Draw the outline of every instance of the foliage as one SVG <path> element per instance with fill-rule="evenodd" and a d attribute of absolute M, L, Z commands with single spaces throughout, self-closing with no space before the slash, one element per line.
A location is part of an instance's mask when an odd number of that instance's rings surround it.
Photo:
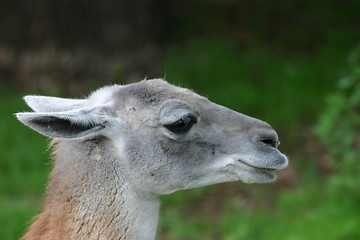
<path fill-rule="evenodd" d="M 360 116 L 359 118 L 360 110 L 360 46 L 351 54 L 349 61 L 349 69 L 347 75 L 339 81 L 339 91 L 327 98 L 327 108 L 320 117 L 320 121 L 316 129 L 316 131 L 331 152 L 330 153 L 342 163 L 342 162 L 352 158 L 356 155 L 359 156 L 360 138 Z"/>
<path fill-rule="evenodd" d="M 247 185 L 234 182 L 239 189 L 228 198 L 221 196 L 222 202 L 217 204 L 219 189 L 230 187 L 225 184 L 175 193 L 162 198 L 162 210 L 160 220 L 159 239 L 176 240 L 183 239 L 267 240 L 360 239 L 359 225 L 360 221 L 360 163 L 360 126 L 360 80 L 359 47 L 352 55 L 346 76 L 342 77 L 336 90 L 336 82 L 345 67 L 344 60 L 350 48 L 359 38 L 360 0 L 340 1 L 287 0 L 273 1 L 264 0 L 250 1 L 227 0 L 139 1 L 39 1 L 32 5 L 26 0 L 0 2 L 0 219 L 1 225 L 0 240 L 18 239 L 25 230 L 30 219 L 38 212 L 50 167 L 45 138 L 22 125 L 14 118 L 13 113 L 26 110 L 20 94 L 6 91 L 3 86 L 22 86 L 27 89 L 41 89 L 48 94 L 64 89 L 74 96 L 80 87 L 96 83 L 100 85 L 108 84 L 107 76 L 115 81 L 124 81 L 165 74 L 169 81 L 195 90 L 213 101 L 268 122 L 277 130 L 282 141 L 281 147 L 289 156 L 298 173 L 296 188 L 272 193 L 278 185 Z M 303 149 L 304 142 L 308 142 L 303 129 L 313 125 L 321 113 L 315 131 L 324 144 L 332 162 L 333 176 L 323 176 L 316 170 L 317 162 L 315 156 L 309 160 Z M 256 202 L 251 208 L 244 201 L 243 190 Z M 163 64 L 159 59 L 168 50 Z"/>
<path fill-rule="evenodd" d="M 333 160 L 336 174 L 330 177 L 322 177 L 313 169 L 317 162 L 305 163 L 303 155 L 291 156 L 291 161 L 301 163 L 297 188 L 284 191 L 269 197 L 268 193 L 251 195 L 252 200 L 258 203 L 252 208 L 247 208 L 241 196 L 226 199 L 220 204 L 216 204 L 218 216 L 209 219 L 214 206 L 208 206 L 204 214 L 192 213 L 217 198 L 217 190 L 228 185 L 221 185 L 179 192 L 162 198 L 163 205 L 160 221 L 159 239 L 222 239 L 229 240 L 246 239 L 250 240 L 267 239 L 295 240 L 330 239 L 359 239 L 358 223 L 360 222 L 359 166 L 358 138 L 359 124 L 357 116 L 359 109 L 359 65 L 355 64 L 356 54 L 352 56 L 350 72 L 340 83 L 338 92 L 330 95 L 325 110 L 322 99 L 333 89 L 339 69 L 343 68 L 343 62 L 346 50 L 337 48 L 332 45 L 325 46 L 311 57 L 303 56 L 297 59 L 280 58 L 269 51 L 251 50 L 241 51 L 230 43 L 206 42 L 193 41 L 182 47 L 175 47 L 169 51 L 167 62 L 167 78 L 173 82 L 192 88 L 201 93 L 205 94 L 212 100 L 267 121 L 278 129 L 282 129 L 281 139 L 286 139 L 281 146 L 291 149 L 297 147 L 294 143 L 299 142 L 299 133 L 304 125 L 312 124 L 320 111 L 320 120 L 316 126 L 316 131 L 324 142 Z M 20 94 L 10 94 L 3 91 L 0 95 L 1 108 L 0 117 L 0 150 L 1 154 L 0 169 L 0 219 L 2 223 L 0 239 L 8 240 L 17 239 L 24 232 L 27 223 L 36 213 L 41 205 L 40 200 L 51 164 L 47 164 L 46 139 L 22 125 L 14 118 L 13 113 L 26 110 Z M 261 186 L 236 183 L 239 189 L 264 192 Z M 277 187 L 267 185 L 264 189 Z M 113 74 L 118 74 L 116 65 Z"/>
<path fill-rule="evenodd" d="M 169 51 L 165 66 L 167 78 L 174 83 L 190 88 L 205 95 L 211 100 L 251 116 L 263 119 L 268 122 L 285 137 L 293 143 L 299 138 L 295 130 L 314 123 L 318 113 L 324 105 L 323 99 L 327 93 L 333 90 L 340 69 L 344 67 L 343 61 L 346 57 L 346 53 L 349 51 L 348 47 L 341 47 L 330 40 L 312 56 L 282 57 L 267 49 L 256 48 L 249 48 L 243 49 L 230 42 L 207 41 L 198 39 L 190 41 L 182 46 L 173 46 Z"/>
<path fill-rule="evenodd" d="M 303 84 L 302 89 L 312 88 L 317 94 L 312 95 L 310 91 L 306 97 L 286 98 L 290 99 L 285 106 L 281 106 L 275 109 L 271 107 L 272 101 L 259 101 L 256 97 L 261 96 L 266 99 L 270 99 L 274 92 L 266 92 L 266 79 L 261 79 L 256 86 L 257 94 L 252 93 L 251 83 L 246 79 L 247 75 L 241 70 L 232 70 L 237 65 L 248 64 L 245 69 L 249 69 L 249 62 L 242 61 L 223 49 L 216 54 L 212 48 L 202 51 L 201 45 L 191 49 L 191 56 L 173 65 L 180 68 L 187 67 L 178 74 L 174 74 L 179 82 L 200 79 L 195 83 L 187 83 L 195 88 L 205 88 L 211 86 L 213 90 L 209 90 L 210 98 L 221 98 L 221 94 L 234 94 L 228 99 L 232 99 L 228 104 L 235 108 L 245 108 L 249 112 L 257 106 L 263 104 L 272 111 L 260 110 L 267 113 L 267 117 L 288 130 L 301 131 L 301 127 L 310 122 L 301 122 L 306 114 L 316 117 L 320 111 L 320 119 L 315 128 L 333 160 L 336 173 L 329 177 L 324 177 L 314 170 L 314 163 L 304 164 L 304 156 L 295 156 L 292 161 L 303 161 L 297 189 L 281 192 L 274 201 L 268 200 L 274 204 L 271 208 L 246 209 L 242 202 L 234 199 L 225 204 L 224 213 L 220 222 L 215 224 L 206 219 L 193 219 L 183 214 L 183 208 L 177 211 L 165 209 L 168 216 L 167 223 L 162 223 L 165 229 L 172 229 L 166 236 L 170 239 L 202 239 L 218 239 L 217 234 L 221 233 L 220 239 L 255 239 L 309 240 L 316 239 L 360 239 L 360 232 L 357 227 L 360 220 L 360 194 L 358 190 L 360 186 L 359 142 L 360 138 L 359 110 L 360 102 L 360 79 L 359 50 L 355 51 L 350 58 L 350 69 L 348 75 L 340 80 L 338 91 L 329 95 L 326 107 L 321 110 L 319 100 L 324 98 L 320 89 L 325 90 L 323 85 L 319 86 L 313 82 L 318 78 L 323 78 L 323 84 L 331 82 L 330 76 L 336 76 L 335 72 L 330 71 L 331 67 L 325 56 L 320 62 L 328 67 L 321 69 L 314 59 L 307 59 L 309 66 L 314 65 L 311 69 L 299 64 L 285 64 L 278 60 L 264 55 L 256 60 L 272 83 L 276 83 L 278 89 L 284 88 L 291 92 L 296 92 L 301 85 L 297 85 L 296 79 Z M 278 68 L 278 72 L 289 70 L 294 74 L 293 78 L 288 79 L 291 83 L 277 79 L 271 72 Z M 237 97 L 232 89 L 237 89 L 242 100 L 246 93 L 250 100 L 245 98 L 245 104 L 241 105 L 236 101 Z M 203 58 L 209 61 L 203 69 L 201 58 L 197 60 L 199 53 L 211 55 Z M 289 113 L 293 114 L 292 124 L 286 123 L 283 116 Z M 219 80 L 223 77 L 231 79 L 229 86 Z M 308 79 L 303 77 L 310 73 L 315 77 Z M 227 67 L 217 66 L 219 62 Z M 187 219 L 186 223 L 180 223 L 183 219 Z M 174 201 L 171 208 L 177 205 Z M 187 193 L 177 193 L 186 196 Z M 283 69 L 276 64 L 283 65 Z M 283 118 L 276 118 L 279 114 Z M 197 202 L 202 199 L 193 199 Z M 226 52 L 223 56 L 220 52 Z"/>
<path fill-rule="evenodd" d="M 328 97 L 327 107 L 320 117 L 320 121 L 316 128 L 316 131 L 326 146 L 333 160 L 333 166 L 340 173 L 333 177 L 331 183 L 333 187 L 333 191 L 338 191 L 341 195 L 345 197 L 347 201 L 353 200 L 355 205 L 359 205 L 360 201 L 360 195 L 359 191 L 360 187 L 360 166 L 359 162 L 360 156 L 360 46 L 353 51 L 349 61 L 349 67 L 347 75 L 339 81 L 339 90 L 334 94 Z"/>

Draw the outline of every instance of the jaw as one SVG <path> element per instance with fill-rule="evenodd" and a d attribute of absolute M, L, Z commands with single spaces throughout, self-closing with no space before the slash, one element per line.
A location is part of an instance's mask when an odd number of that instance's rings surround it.
<path fill-rule="evenodd" d="M 242 165 L 244 166 L 239 166 L 237 167 L 242 169 L 239 171 L 238 169 L 237 173 L 239 178 L 242 182 L 250 184 L 251 183 L 266 183 L 273 182 L 276 178 L 276 174 L 275 169 L 269 169 L 252 167 L 245 164 Z"/>
<path fill-rule="evenodd" d="M 273 182 L 276 178 L 276 170 L 284 169 L 288 163 L 286 156 L 279 152 L 277 155 L 272 157 L 264 162 L 269 163 L 273 162 L 277 164 L 264 164 L 264 166 L 260 165 L 258 167 L 254 164 L 249 164 L 249 162 L 258 162 L 253 159 L 251 161 L 248 159 L 244 160 L 243 156 L 236 155 L 224 156 L 216 160 L 215 164 L 212 165 L 210 169 L 203 170 L 201 176 L 191 179 L 187 185 L 181 187 L 180 189 L 188 189 L 220 183 L 226 182 L 230 182 L 241 181 L 248 184 L 255 183 L 266 183 Z M 261 161 L 260 157 L 257 161 Z"/>
<path fill-rule="evenodd" d="M 162 189 L 156 193 L 161 195 L 168 194 L 178 191 L 227 182 L 232 182 L 241 181 L 248 184 L 257 183 L 268 183 L 273 182 L 276 178 L 276 171 L 285 168 L 288 164 L 286 156 L 279 152 L 272 156 L 267 156 L 265 161 L 261 158 L 261 154 L 258 158 L 251 158 L 245 159 L 245 156 L 241 156 L 237 154 L 229 155 L 224 155 L 214 160 L 213 164 L 200 165 L 194 168 L 188 169 L 186 170 L 186 174 L 183 174 L 173 179 L 177 179 L 174 181 L 168 181 L 169 185 Z M 256 165 L 260 162 L 264 162 L 267 164 L 260 165 Z"/>
<path fill-rule="evenodd" d="M 288 160 L 286 156 L 278 151 L 277 151 L 272 154 L 266 157 L 251 158 L 247 158 L 243 156 L 242 157 L 238 156 L 234 159 L 237 163 L 236 166 L 239 170 L 239 177 L 243 182 L 248 183 L 266 183 L 274 181 L 276 178 L 276 171 L 286 168 L 288 164 Z"/>
<path fill-rule="evenodd" d="M 246 183 L 266 183 L 274 181 L 276 178 L 276 171 L 286 168 L 288 164 L 288 160 L 287 157 L 276 149 L 271 154 L 267 155 L 260 155 L 255 158 L 250 158 L 246 156 L 236 156 L 234 160 L 235 160 L 239 169 L 241 169 L 239 174 L 240 180 Z"/>
<path fill-rule="evenodd" d="M 245 166 L 239 166 L 242 164 L 230 164 L 216 172 L 209 172 L 205 173 L 201 176 L 197 177 L 194 179 L 189 179 L 188 184 L 178 186 L 172 190 L 163 194 L 168 194 L 180 190 L 184 190 L 196 188 L 220 183 L 241 181 L 248 184 L 257 183 L 268 183 L 273 181 L 276 179 L 276 175 L 275 170 L 262 169 L 258 169 L 254 168 L 244 165 Z"/>
<path fill-rule="evenodd" d="M 225 166 L 207 171 L 204 171 L 200 174 L 191 178 L 188 178 L 185 184 L 170 188 L 172 189 L 161 194 L 168 194 L 180 190 L 184 190 L 196 188 L 211 185 L 220 183 L 241 181 L 248 184 L 255 183 L 268 183 L 274 181 L 276 178 L 276 174 L 274 169 L 270 169 L 256 168 L 250 166 L 244 163 L 238 162 L 233 162 L 225 165 Z"/>

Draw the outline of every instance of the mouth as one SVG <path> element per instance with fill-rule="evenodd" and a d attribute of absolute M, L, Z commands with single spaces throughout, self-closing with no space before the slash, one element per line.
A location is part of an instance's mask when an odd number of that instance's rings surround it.
<path fill-rule="evenodd" d="M 276 149 L 273 150 L 275 151 L 273 151 L 268 154 L 260 154 L 256 156 L 242 155 L 237 155 L 235 159 L 244 165 L 257 170 L 267 172 L 272 172 L 286 168 L 288 165 L 288 159 L 286 156 Z"/>
<path fill-rule="evenodd" d="M 273 169 L 259 168 L 253 167 L 256 173 L 263 175 L 271 180 L 275 180 L 276 176 L 276 174 L 275 169 Z"/>
<path fill-rule="evenodd" d="M 276 178 L 276 170 L 279 170 L 276 168 L 270 168 L 258 167 L 250 164 L 240 159 L 237 161 L 248 168 L 250 173 L 258 176 L 256 182 L 260 183 L 265 182 L 270 182 L 275 180 Z"/>
<path fill-rule="evenodd" d="M 228 181 L 241 181 L 245 183 L 266 183 L 273 182 L 276 178 L 276 171 L 285 168 L 288 164 L 287 158 L 284 154 L 268 155 L 253 156 L 236 154 L 231 156 L 227 155 L 215 162 L 219 163 L 213 166 L 217 173 L 220 172 L 222 177 Z M 216 182 L 225 182 L 223 180 Z"/>
<path fill-rule="evenodd" d="M 256 166 L 252 164 L 248 163 L 248 162 L 241 159 L 238 159 L 238 161 L 247 166 L 261 171 L 275 171 L 279 169 L 275 168 L 267 167 L 262 167 Z"/>

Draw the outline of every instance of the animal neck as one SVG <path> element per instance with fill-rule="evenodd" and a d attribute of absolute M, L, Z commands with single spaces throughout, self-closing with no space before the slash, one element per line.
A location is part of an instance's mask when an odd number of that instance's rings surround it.
<path fill-rule="evenodd" d="M 36 239 L 63 239 L 67 240 L 78 239 L 102 239 L 113 240 L 117 239 L 132 240 L 142 239 L 147 240 L 154 240 L 159 212 L 159 196 L 148 193 L 136 192 L 127 185 L 125 180 L 126 175 L 119 171 L 121 162 L 110 160 L 107 155 L 111 154 L 108 149 L 104 150 L 98 141 L 86 143 L 72 142 L 60 142 L 56 147 L 55 153 L 56 157 L 55 165 L 50 177 L 44 209 L 42 213 L 36 217 L 35 221 L 23 239 L 29 240 Z M 74 147 L 78 151 L 71 151 Z M 87 155 L 87 159 L 82 158 Z"/>

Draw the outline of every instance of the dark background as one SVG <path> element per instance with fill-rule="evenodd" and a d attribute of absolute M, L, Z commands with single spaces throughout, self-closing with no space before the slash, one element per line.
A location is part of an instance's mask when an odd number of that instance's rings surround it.
<path fill-rule="evenodd" d="M 213 101 L 268 122 L 278 131 L 282 143 L 280 149 L 289 156 L 291 163 L 287 170 L 281 171 L 275 183 L 264 185 L 247 185 L 240 183 L 230 183 L 181 192 L 163 198 L 158 239 L 325 239 L 360 239 L 360 208 L 359 152 L 360 110 L 360 1 L 260 0 L 181 0 L 136 0 L 78 1 L 62 0 L 0 0 L 0 220 L 2 224 L 0 239 L 16 239 L 23 234 L 31 217 L 40 211 L 44 186 L 51 167 L 45 138 L 19 124 L 12 114 L 27 109 L 21 98 L 24 94 L 39 94 L 68 97 L 82 97 L 100 86 L 117 83 L 124 84 L 148 78 L 165 77 L 169 82 L 193 89 Z"/>
<path fill-rule="evenodd" d="M 290 61 L 305 56 L 311 56 L 328 43 L 338 48 L 350 47 L 358 42 L 360 18 L 358 1 L 334 1 L 286 0 L 272 1 L 263 0 L 247 1 L 228 0 L 224 1 L 206 0 L 189 1 L 139 0 L 130 1 L 118 0 L 95 1 L 45 0 L 32 1 L 24 0 L 11 1 L 1 0 L 0 5 L 0 69 L 2 86 L 9 83 L 22 89 L 32 88 L 47 91 L 51 87 L 66 92 L 73 91 L 74 85 L 92 85 L 97 86 L 105 83 L 138 81 L 138 79 L 164 76 L 167 71 L 165 65 L 169 57 L 169 51 L 173 48 L 188 48 L 188 43 L 197 40 L 201 45 L 205 42 L 211 44 L 232 44 L 235 54 L 241 55 L 249 49 L 256 49 Z M 114 73 L 117 64 L 120 77 Z"/>

